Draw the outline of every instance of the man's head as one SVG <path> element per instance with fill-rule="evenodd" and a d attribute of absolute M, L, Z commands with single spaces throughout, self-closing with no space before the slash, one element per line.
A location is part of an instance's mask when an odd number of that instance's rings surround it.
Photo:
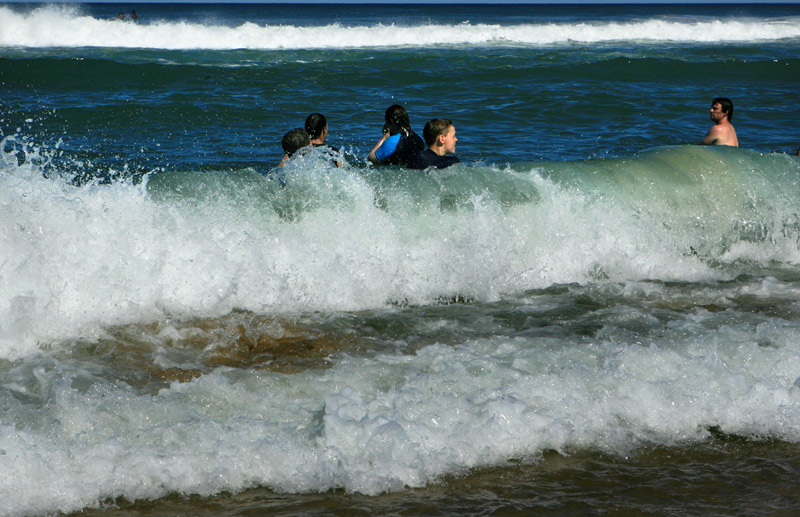
<path fill-rule="evenodd" d="M 423 136 L 426 143 L 433 151 L 441 151 L 436 154 L 454 154 L 457 141 L 455 128 L 452 122 L 447 119 L 432 119 L 427 122 L 423 131 Z"/>
<path fill-rule="evenodd" d="M 282 146 L 285 153 L 290 157 L 298 150 L 302 148 L 310 145 L 310 139 L 308 133 L 303 128 L 297 128 L 291 130 L 285 134 L 282 140 Z"/>
<path fill-rule="evenodd" d="M 733 113 L 733 102 L 728 98 L 721 97 L 713 99 L 710 111 L 711 119 L 715 121 L 721 121 L 724 117 L 728 117 L 728 121 L 732 121 Z"/>
<path fill-rule="evenodd" d="M 305 122 L 305 130 L 308 134 L 311 140 L 321 139 L 319 143 L 323 143 L 327 134 L 327 121 L 324 115 L 320 113 L 313 113 L 308 116 Z"/>

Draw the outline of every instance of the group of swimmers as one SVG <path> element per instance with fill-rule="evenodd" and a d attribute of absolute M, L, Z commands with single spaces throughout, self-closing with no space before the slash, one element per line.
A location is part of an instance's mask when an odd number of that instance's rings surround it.
<path fill-rule="evenodd" d="M 451 120 L 440 118 L 429 120 L 424 127 L 422 138 L 412 130 L 408 113 L 402 105 L 393 105 L 386 109 L 382 137 L 370 152 L 368 158 L 370 162 L 376 165 L 396 165 L 413 169 L 426 169 L 430 167 L 442 169 L 461 161 L 454 155 L 457 141 L 455 127 Z M 282 140 L 284 155 L 278 166 L 284 166 L 293 156 L 306 154 L 310 149 L 315 148 L 322 150 L 330 161 L 339 167 L 344 165 L 344 157 L 337 149 L 325 144 L 328 132 L 327 121 L 322 113 L 312 113 L 306 120 L 304 128 L 293 129 L 286 133 Z"/>
<path fill-rule="evenodd" d="M 131 15 L 130 13 L 129 19 L 134 21 L 138 20 L 138 16 L 135 10 L 132 10 Z M 126 18 L 125 17 L 124 13 L 120 13 L 117 17 L 118 20 L 123 20 Z"/>
<path fill-rule="evenodd" d="M 412 169 L 445 168 L 460 162 L 455 153 L 457 140 L 455 127 L 450 120 L 441 118 L 429 120 L 425 125 L 422 138 L 411 129 L 409 115 L 402 105 L 391 105 L 386 111 L 382 137 L 368 154 L 369 161 L 376 165 L 396 165 Z M 336 149 L 325 144 L 328 132 L 327 122 L 323 114 L 313 113 L 306 119 L 305 128 L 292 129 L 283 137 L 282 146 L 285 154 L 278 166 L 282 166 L 297 153 L 304 154 L 313 147 L 322 148 L 331 162 L 340 168 L 345 163 L 343 155 Z M 710 118 L 714 123 L 700 143 L 702 145 L 722 145 L 738 147 L 739 145 L 735 129 L 731 122 L 734 110 L 732 101 L 724 96 L 712 99 L 710 110 Z"/>

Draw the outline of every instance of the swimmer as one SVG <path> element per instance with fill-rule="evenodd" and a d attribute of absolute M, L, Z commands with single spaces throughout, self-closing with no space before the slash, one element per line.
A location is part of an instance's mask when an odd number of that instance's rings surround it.
<path fill-rule="evenodd" d="M 281 161 L 277 166 L 284 166 L 296 153 L 302 149 L 310 147 L 310 139 L 308 133 L 302 128 L 295 128 L 285 134 L 282 140 L 282 147 L 285 153 Z"/>
<path fill-rule="evenodd" d="M 309 136 L 311 145 L 316 148 L 319 148 L 326 156 L 326 158 L 338 167 L 342 167 L 345 162 L 344 157 L 338 149 L 325 143 L 328 135 L 328 126 L 326 118 L 322 113 L 312 113 L 307 118 L 305 122 L 305 129 Z"/>
<path fill-rule="evenodd" d="M 326 118 L 322 113 L 312 113 L 306 118 L 305 125 L 305 129 L 309 136 L 311 144 L 315 146 L 319 146 L 324 144 L 328 134 L 328 126 Z"/>
<path fill-rule="evenodd" d="M 461 161 L 454 155 L 457 141 L 455 128 L 451 121 L 447 119 L 432 119 L 426 123 L 423 131 L 423 135 L 428 148 L 418 153 L 415 158 L 409 166 L 415 169 L 426 169 L 430 167 L 435 167 L 438 169 L 443 169 Z"/>
<path fill-rule="evenodd" d="M 376 165 L 393 165 L 408 166 L 414 159 L 417 154 L 425 149 L 425 145 L 422 139 L 411 128 L 409 116 L 404 107 L 399 105 L 392 105 L 385 111 L 385 123 L 382 137 L 370 152 L 368 158 L 370 162 Z"/>
<path fill-rule="evenodd" d="M 716 124 L 711 127 L 700 145 L 724 145 L 738 147 L 738 139 L 734 128 L 731 122 L 733 114 L 733 104 L 730 99 L 721 97 L 713 99 L 710 111 L 710 119 Z"/>

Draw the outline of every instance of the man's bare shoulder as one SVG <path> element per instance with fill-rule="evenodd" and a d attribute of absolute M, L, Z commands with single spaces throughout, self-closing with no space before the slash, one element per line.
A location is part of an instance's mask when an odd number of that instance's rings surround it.
<path fill-rule="evenodd" d="M 738 146 L 738 141 L 734 127 L 729 124 L 718 124 L 711 127 L 701 144 L 706 145 L 721 145 Z"/>
<path fill-rule="evenodd" d="M 708 131 L 701 143 L 703 145 L 714 145 L 718 143 L 718 141 L 722 135 L 722 128 L 718 125 L 713 125 Z"/>

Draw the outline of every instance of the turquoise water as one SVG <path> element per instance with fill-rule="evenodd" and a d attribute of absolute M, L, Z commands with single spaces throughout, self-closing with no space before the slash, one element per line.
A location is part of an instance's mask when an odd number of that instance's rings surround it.
<path fill-rule="evenodd" d="M 665 513 L 782 513 L 797 509 L 796 476 L 800 466 L 800 293 L 799 139 L 800 15 L 797 4 L 744 6 L 355 6 L 142 4 L 137 23 L 112 19 L 128 4 L 0 5 L 0 207 L 0 514 L 303 514 Z M 374 167 L 365 158 L 380 135 L 386 106 L 404 104 L 418 132 L 429 117 L 449 117 L 457 126 L 459 165 L 433 173 Z M 279 170 L 281 136 L 315 110 L 327 114 L 330 142 L 343 150 L 348 164 L 339 170 L 311 154 Z M 708 106 L 716 95 L 733 98 L 740 149 L 696 146 L 709 127 Z"/>

